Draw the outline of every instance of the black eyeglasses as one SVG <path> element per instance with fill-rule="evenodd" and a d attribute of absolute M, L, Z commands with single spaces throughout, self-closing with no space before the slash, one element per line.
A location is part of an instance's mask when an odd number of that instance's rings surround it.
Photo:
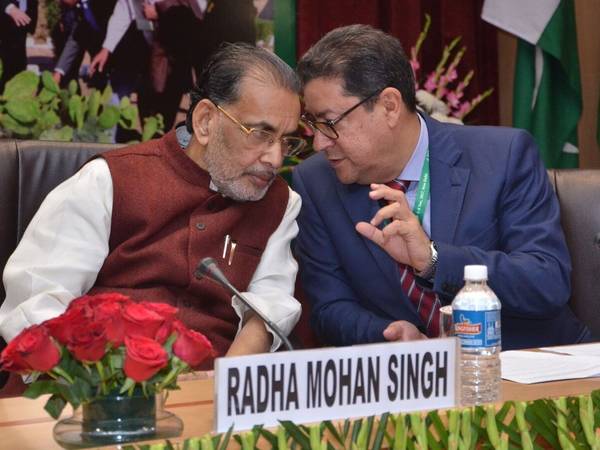
<path fill-rule="evenodd" d="M 334 140 L 339 138 L 339 135 L 335 128 L 335 125 L 357 108 L 377 95 L 379 95 L 383 89 L 378 89 L 356 104 L 344 112 L 339 116 L 337 118 L 330 120 L 317 121 L 313 116 L 307 113 L 304 113 L 301 118 L 314 132 L 318 131 L 327 137 Z"/>
<path fill-rule="evenodd" d="M 226 117 L 238 125 L 240 129 L 246 136 L 246 141 L 249 147 L 253 149 L 261 150 L 273 144 L 278 139 L 272 132 L 257 128 L 249 128 L 244 125 L 238 120 L 216 103 L 215 105 L 219 111 L 223 113 Z M 293 156 L 299 153 L 307 142 L 302 138 L 291 136 L 284 136 L 279 139 L 282 143 L 282 147 L 284 156 Z"/>

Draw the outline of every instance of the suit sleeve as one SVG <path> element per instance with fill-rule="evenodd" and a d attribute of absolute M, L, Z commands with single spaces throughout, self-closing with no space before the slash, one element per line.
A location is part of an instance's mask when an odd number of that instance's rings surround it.
<path fill-rule="evenodd" d="M 321 217 L 316 204 L 320 199 L 312 196 L 305 186 L 312 186 L 303 180 L 302 171 L 297 168 L 293 173 L 293 186 L 302 198 L 302 208 L 298 220 L 300 229 L 295 248 L 301 267 L 300 274 L 303 287 L 311 303 L 311 322 L 313 328 L 322 341 L 334 345 L 350 345 L 359 343 L 378 342 L 384 341 L 383 330 L 392 322 L 363 307 L 352 289 L 349 277 L 338 258 L 330 233 L 336 232 L 327 228 Z"/>
<path fill-rule="evenodd" d="M 509 154 L 505 167 L 498 167 L 498 171 L 504 174 L 505 183 L 496 201 L 496 220 L 474 238 L 471 245 L 457 246 L 442 242 L 438 243 L 438 267 L 435 278 L 435 290 L 451 297 L 462 284 L 463 267 L 468 264 L 484 264 L 488 266 L 490 286 L 502 301 L 503 311 L 515 317 L 544 319 L 554 317 L 567 303 L 570 293 L 570 259 L 560 222 L 559 205 L 532 137 L 527 132 L 517 132 L 511 141 Z"/>

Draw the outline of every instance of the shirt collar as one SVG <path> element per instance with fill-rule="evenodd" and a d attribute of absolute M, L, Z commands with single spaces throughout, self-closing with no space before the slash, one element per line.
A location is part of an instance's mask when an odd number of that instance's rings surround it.
<path fill-rule="evenodd" d="M 397 178 L 397 180 L 419 181 L 421 174 L 423 165 L 428 147 L 428 135 L 427 126 L 420 114 L 417 114 L 420 122 L 420 132 L 418 141 L 408 162 L 401 173 Z"/>

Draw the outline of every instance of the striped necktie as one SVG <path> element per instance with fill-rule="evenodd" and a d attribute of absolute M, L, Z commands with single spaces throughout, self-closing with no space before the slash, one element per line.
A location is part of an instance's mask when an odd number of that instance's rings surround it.
<path fill-rule="evenodd" d="M 416 283 L 416 277 L 412 267 L 398 262 L 398 268 L 400 273 L 401 285 L 403 291 L 407 296 L 416 308 L 419 316 L 425 325 L 427 337 L 439 337 L 439 309 L 441 305 L 440 301 L 436 293 L 432 290 L 423 287 Z M 394 180 L 385 184 L 392 188 L 406 193 L 410 182 L 406 180 Z"/>

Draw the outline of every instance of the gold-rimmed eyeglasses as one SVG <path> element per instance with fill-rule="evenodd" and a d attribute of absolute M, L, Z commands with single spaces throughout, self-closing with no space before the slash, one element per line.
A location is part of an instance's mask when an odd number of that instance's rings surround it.
<path fill-rule="evenodd" d="M 278 140 L 280 140 L 282 144 L 282 151 L 285 156 L 293 156 L 299 153 L 306 144 L 305 140 L 299 137 L 291 136 L 282 136 L 281 138 L 277 138 L 272 132 L 258 128 L 248 128 L 219 105 L 215 104 L 218 110 L 224 114 L 228 118 L 239 126 L 241 130 L 245 133 L 247 145 L 254 149 L 263 149 L 271 146 Z"/>
<path fill-rule="evenodd" d="M 339 134 L 335 128 L 335 125 L 357 108 L 362 105 L 375 96 L 381 93 L 382 89 L 378 89 L 370 94 L 365 98 L 345 111 L 336 118 L 335 119 L 318 121 L 310 113 L 305 113 L 301 116 L 301 120 L 307 124 L 312 130 L 314 132 L 318 131 L 330 139 L 335 140 L 339 138 Z"/>

